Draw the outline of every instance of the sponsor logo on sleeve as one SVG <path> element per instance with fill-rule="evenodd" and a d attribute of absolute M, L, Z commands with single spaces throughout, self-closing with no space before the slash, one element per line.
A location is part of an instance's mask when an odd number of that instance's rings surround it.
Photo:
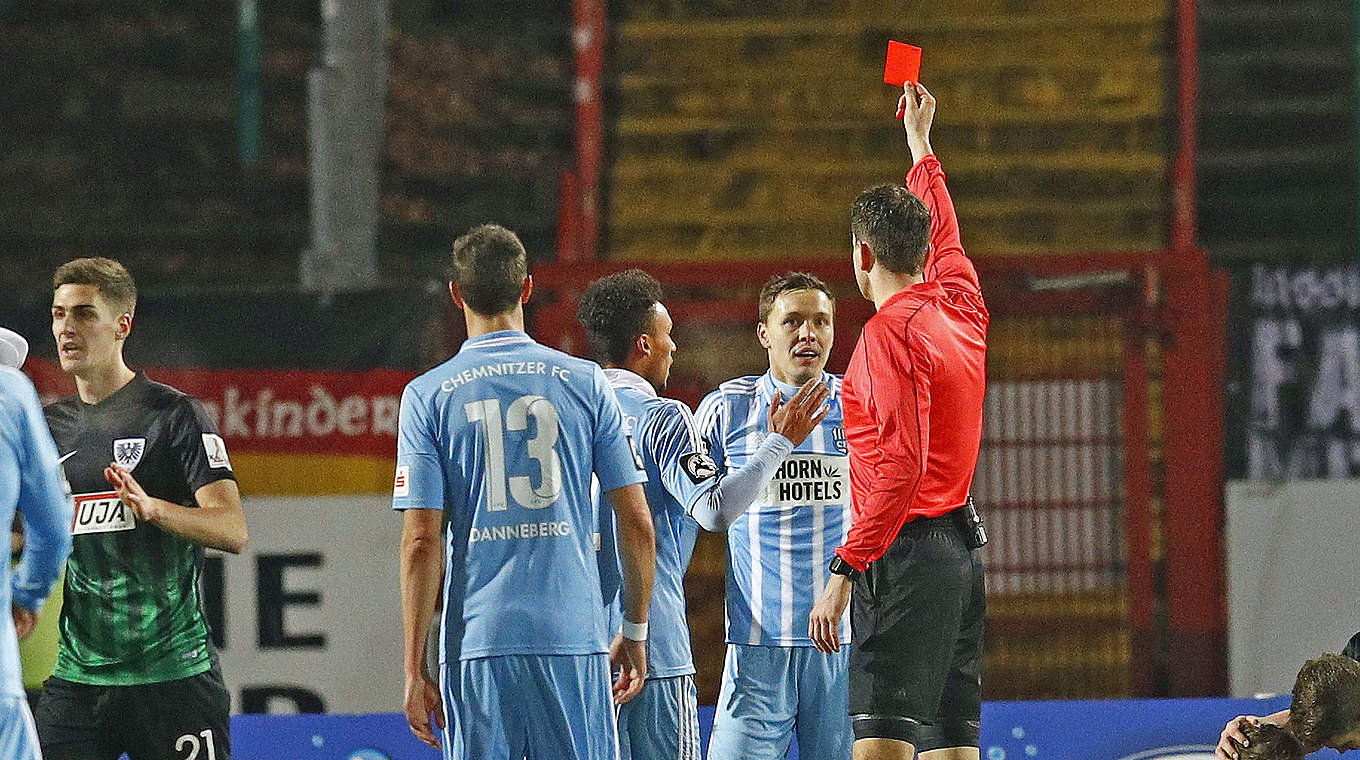
<path fill-rule="evenodd" d="M 715 476 L 718 471 L 717 465 L 707 453 L 693 452 L 680 458 L 681 467 L 694 484 L 698 484 Z"/>
<path fill-rule="evenodd" d="M 408 465 L 397 466 L 394 480 L 393 497 L 408 497 L 410 492 L 409 469 Z"/>
<path fill-rule="evenodd" d="M 202 433 L 202 441 L 210 468 L 231 469 L 231 466 L 224 441 L 219 435 L 211 433 Z"/>
<path fill-rule="evenodd" d="M 146 447 L 146 439 L 142 437 L 136 438 L 126 438 L 118 439 L 113 442 L 113 460 L 125 469 L 130 471 L 134 469 L 142 458 Z"/>
<path fill-rule="evenodd" d="M 100 493 L 81 494 L 74 497 L 75 509 L 72 527 L 72 535 L 81 535 L 124 531 L 136 529 L 136 521 L 132 512 L 118 497 L 116 492 L 102 492 Z"/>

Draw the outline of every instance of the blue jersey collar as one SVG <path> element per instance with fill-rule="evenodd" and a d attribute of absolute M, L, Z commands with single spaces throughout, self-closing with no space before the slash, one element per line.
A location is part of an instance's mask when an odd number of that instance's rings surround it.
<path fill-rule="evenodd" d="M 650 382 L 632 371 L 622 368 L 605 368 L 604 373 L 611 386 L 616 389 L 627 388 L 637 391 L 651 397 L 657 397 L 657 392 Z"/>
<path fill-rule="evenodd" d="M 771 371 L 767 370 L 761 377 L 758 384 L 759 392 L 762 399 L 767 403 L 771 402 L 775 390 L 780 390 L 781 403 L 786 402 L 798 392 L 799 387 L 786 384 L 774 378 Z M 824 371 L 820 380 L 826 384 L 830 391 L 828 401 L 835 400 L 837 392 L 836 376 Z"/>
<path fill-rule="evenodd" d="M 525 332 L 516 330 L 501 330 L 466 339 L 459 348 L 459 355 L 465 351 L 488 348 L 502 348 L 507 346 L 534 343 L 533 339 Z"/>

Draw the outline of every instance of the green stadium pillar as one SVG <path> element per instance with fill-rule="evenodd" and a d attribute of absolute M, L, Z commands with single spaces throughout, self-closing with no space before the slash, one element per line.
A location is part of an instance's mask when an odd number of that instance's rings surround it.
<path fill-rule="evenodd" d="M 259 0 L 238 0 L 237 11 L 237 144 L 239 161 L 244 166 L 253 166 L 259 163 L 261 151 L 261 124 L 262 98 L 261 75 L 261 37 L 259 29 Z"/>

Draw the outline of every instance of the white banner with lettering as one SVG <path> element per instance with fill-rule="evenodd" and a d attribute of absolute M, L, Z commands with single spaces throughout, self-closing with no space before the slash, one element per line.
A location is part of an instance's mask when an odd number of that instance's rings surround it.
<path fill-rule="evenodd" d="M 226 636 L 220 651 L 224 676 L 232 694 L 233 712 L 320 712 L 353 713 L 390 712 L 402 710 L 401 623 L 398 556 L 402 519 L 387 494 L 326 497 L 245 499 L 250 543 L 239 557 L 210 551 L 205 576 L 205 601 L 211 623 Z"/>

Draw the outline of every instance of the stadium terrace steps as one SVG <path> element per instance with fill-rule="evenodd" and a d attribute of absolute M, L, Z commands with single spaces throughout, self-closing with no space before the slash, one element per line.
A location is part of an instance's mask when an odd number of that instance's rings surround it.
<path fill-rule="evenodd" d="M 534 259 L 549 257 L 554 249 L 560 176 L 569 163 L 573 128 L 570 94 L 571 69 L 566 6 L 545 8 L 539 18 L 526 18 L 509 25 L 493 22 L 498 12 L 492 2 L 484 8 L 462 8 L 446 17 L 436 4 L 417 14 L 412 5 L 390 48 L 386 159 L 381 204 L 384 220 L 379 246 L 386 274 L 402 279 L 442 276 L 449 242 L 475 224 L 499 220 L 517 231 Z"/>
<path fill-rule="evenodd" d="M 1233 0 L 1206 0 L 1200 3 L 1200 131 L 1197 159 L 1200 241 L 1216 262 L 1226 265 L 1262 262 L 1354 260 L 1357 232 L 1354 40 L 1351 3 L 1340 0 L 1300 0 L 1288 3 Z"/>
<path fill-rule="evenodd" d="M 961 16 L 994 15 L 1001 12 L 1064 15 L 1080 14 L 1090 11 L 1090 0 L 920 0 L 907 5 L 898 0 L 628 0 L 624 2 L 611 2 L 610 12 L 617 17 L 632 20 L 665 19 L 754 19 L 796 16 L 828 16 L 834 18 L 857 18 L 879 20 L 905 17 L 904 10 L 909 10 L 911 19 L 927 18 L 947 13 Z M 1161 0 L 1128 0 L 1120 5 L 1126 9 L 1158 9 L 1162 7 Z"/>
<path fill-rule="evenodd" d="M 955 192 L 967 244 L 978 254 L 1158 248 L 1166 242 L 1166 3 L 1142 1 L 1102 10 L 1087 3 L 968 1 L 966 7 L 928 3 L 907 19 L 874 2 L 676 2 L 632 3 L 615 29 L 612 144 L 606 242 L 607 255 L 624 260 L 772 257 L 840 252 L 849 202 L 865 186 L 900 179 L 908 164 L 900 127 L 890 116 L 895 93 L 881 82 L 882 50 L 889 36 L 925 47 L 925 80 L 943 104 L 934 135 Z"/>
<path fill-rule="evenodd" d="M 5 252 L 11 256 L 0 290 L 42 290 L 58 263 L 84 254 L 116 255 L 131 267 L 144 289 L 207 287 L 248 288 L 291 279 L 296 252 L 307 245 L 305 163 L 289 160 L 289 149 L 304 144 L 288 138 L 275 142 L 277 125 L 289 123 L 294 104 L 278 70 L 276 62 L 305 57 L 313 41 L 306 33 L 308 4 L 287 0 L 272 5 L 262 21 L 266 47 L 263 63 L 265 160 L 259 169 L 242 169 L 236 160 L 234 14 L 230 5 L 217 5 L 218 12 L 190 5 L 149 8 L 146 3 L 114 2 L 94 4 L 58 0 L 15 4 L 0 13 L 0 69 L 26 72 L 0 82 L 0 182 L 7 188 L 0 210 Z"/>
<path fill-rule="evenodd" d="M 261 4 L 262 161 L 254 169 L 239 166 L 236 147 L 235 4 L 36 1 L 0 5 L 0 70 L 26 72 L 0 82 L 0 180 L 6 188 L 0 210 L 4 248 L 15 260 L 0 279 L 0 290 L 42 287 L 60 261 L 94 252 L 117 255 L 129 264 L 144 288 L 253 288 L 295 284 L 298 254 L 309 245 L 307 78 L 319 55 L 320 5 L 306 0 L 273 0 Z M 394 6 L 379 262 L 384 277 L 405 282 L 441 276 L 449 241 L 476 223 L 497 219 L 516 227 L 536 257 L 551 255 L 555 235 L 559 184 L 571 150 L 569 5 L 532 0 L 517 4 L 515 24 L 504 24 L 505 4 L 487 0 L 456 5 L 411 3 Z"/>

